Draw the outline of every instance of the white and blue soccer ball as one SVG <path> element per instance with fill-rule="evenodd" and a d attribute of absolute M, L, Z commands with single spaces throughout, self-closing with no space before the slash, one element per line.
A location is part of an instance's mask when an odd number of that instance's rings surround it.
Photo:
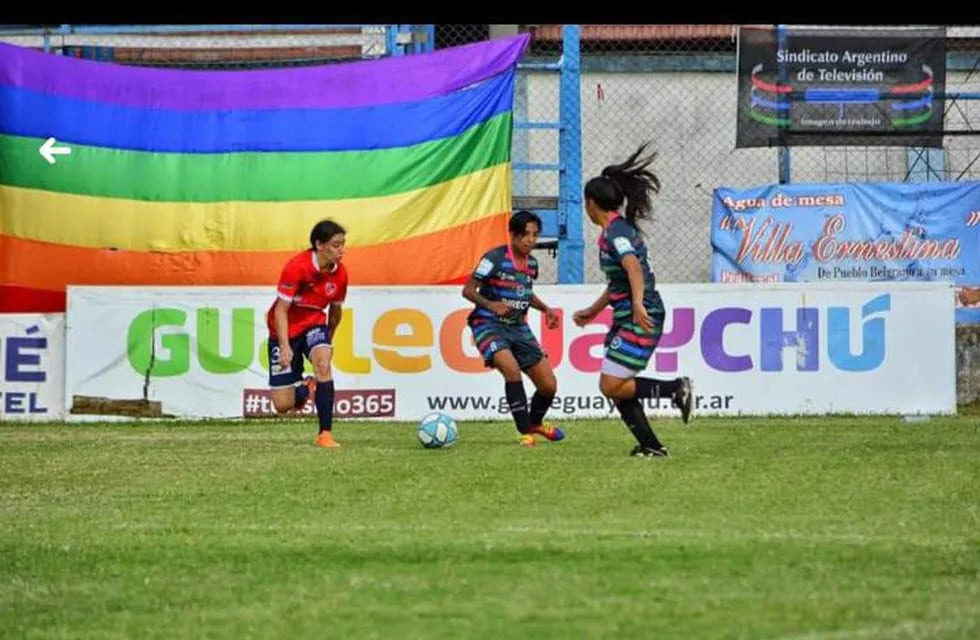
<path fill-rule="evenodd" d="M 451 447 L 456 442 L 458 434 L 457 426 L 453 418 L 440 412 L 433 412 L 422 418 L 417 428 L 417 437 L 423 447 L 431 449 Z"/>

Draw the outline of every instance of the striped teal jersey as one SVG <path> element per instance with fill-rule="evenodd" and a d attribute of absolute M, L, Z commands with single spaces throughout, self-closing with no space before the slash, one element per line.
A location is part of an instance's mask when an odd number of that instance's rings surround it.
<path fill-rule="evenodd" d="M 611 306 L 617 311 L 631 310 L 632 304 L 630 285 L 627 273 L 621 262 L 626 255 L 634 255 L 640 263 L 644 285 L 644 307 L 650 309 L 663 305 L 655 287 L 655 278 L 649 266 L 648 251 L 640 233 L 620 215 L 616 214 L 602 231 L 598 240 L 600 265 L 607 278 Z"/>
<path fill-rule="evenodd" d="M 507 324 L 519 324 L 524 323 L 533 293 L 533 282 L 538 276 L 538 263 L 534 255 L 528 256 L 526 265 L 519 265 L 509 244 L 495 247 L 484 254 L 472 275 L 480 283 L 479 294 L 491 301 L 505 301 L 511 308 L 511 312 L 501 318 L 489 310 L 478 305 L 470 317 L 491 319 Z"/>

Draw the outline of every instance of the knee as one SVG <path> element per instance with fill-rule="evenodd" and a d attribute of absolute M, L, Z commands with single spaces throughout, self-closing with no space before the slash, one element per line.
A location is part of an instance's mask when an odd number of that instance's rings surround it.
<path fill-rule="evenodd" d="M 507 382 L 518 382 L 522 380 L 522 372 L 515 358 L 511 355 L 509 351 L 496 352 L 493 361 L 493 365 L 501 374 Z"/>
<path fill-rule="evenodd" d="M 603 377 L 599 380 L 599 391 L 605 396 L 617 400 L 621 399 L 622 391 L 622 384 L 620 381 Z"/>
<path fill-rule="evenodd" d="M 330 360 L 326 358 L 317 360 L 317 362 L 313 363 L 314 375 L 318 381 L 327 381 L 331 379 L 332 372 Z"/>
<path fill-rule="evenodd" d="M 314 351 L 311 358 L 311 363 L 313 366 L 313 372 L 316 380 L 324 382 L 330 380 L 332 375 L 331 360 L 332 350 L 329 348 L 319 348 Z"/>
<path fill-rule="evenodd" d="M 610 384 L 604 379 L 600 379 L 598 386 L 601 394 L 608 397 L 612 396 L 611 392 L 612 388 Z"/>
<path fill-rule="evenodd" d="M 272 396 L 272 403 L 276 412 L 279 413 L 284 413 L 289 411 L 294 407 L 294 402 L 292 399 L 277 395 Z"/>
<path fill-rule="evenodd" d="M 519 368 L 516 364 L 506 364 L 498 367 L 499 370 L 506 382 L 521 382 L 522 380 L 521 372 Z"/>
<path fill-rule="evenodd" d="M 542 395 L 548 397 L 554 397 L 557 392 L 557 383 L 556 378 L 552 377 L 542 382 L 542 383 L 538 388 L 538 392 Z"/>

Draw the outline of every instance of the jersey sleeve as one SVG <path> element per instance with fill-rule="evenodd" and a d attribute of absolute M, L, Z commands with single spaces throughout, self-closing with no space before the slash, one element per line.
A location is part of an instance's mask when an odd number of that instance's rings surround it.
<path fill-rule="evenodd" d="M 637 232 L 624 220 L 616 220 L 608 227 L 607 238 L 609 245 L 616 257 L 617 261 L 621 261 L 627 255 L 638 255 L 633 242 Z"/>
<path fill-rule="evenodd" d="M 472 277 L 478 281 L 482 281 L 492 275 L 499 267 L 498 261 L 493 251 L 485 253 L 477 265 L 472 274 Z"/>
<path fill-rule="evenodd" d="M 538 279 L 539 273 L 539 265 L 537 260 L 534 256 L 530 256 L 528 260 L 528 266 L 529 274 L 533 281 Z"/>
<path fill-rule="evenodd" d="M 290 261 L 284 268 L 280 276 L 277 288 L 277 292 L 278 298 L 288 302 L 292 302 L 300 288 L 304 275 L 303 271 L 294 261 Z"/>

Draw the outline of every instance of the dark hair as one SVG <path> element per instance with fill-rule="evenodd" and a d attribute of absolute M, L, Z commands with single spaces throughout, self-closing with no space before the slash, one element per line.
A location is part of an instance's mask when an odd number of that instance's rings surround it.
<path fill-rule="evenodd" d="M 310 235 L 310 244 L 312 249 L 316 250 L 316 242 L 327 242 L 334 236 L 338 234 L 346 234 L 345 229 L 334 221 L 326 219 L 318 222 L 312 229 Z"/>
<path fill-rule="evenodd" d="M 523 210 L 519 210 L 512 215 L 509 222 L 509 229 L 510 233 L 518 235 L 525 235 L 527 224 L 534 221 L 537 225 L 540 232 L 542 225 L 540 217 L 531 211 Z"/>
<path fill-rule="evenodd" d="M 645 142 L 623 163 L 605 167 L 600 175 L 589 180 L 585 185 L 584 194 L 586 198 L 591 198 L 598 206 L 607 211 L 618 211 L 625 201 L 626 205 L 624 213 L 626 220 L 635 227 L 636 220 L 648 217 L 652 208 L 650 195 L 659 193 L 661 186 L 659 178 L 647 168 L 657 156 L 655 151 L 642 158 L 650 142 Z"/>

